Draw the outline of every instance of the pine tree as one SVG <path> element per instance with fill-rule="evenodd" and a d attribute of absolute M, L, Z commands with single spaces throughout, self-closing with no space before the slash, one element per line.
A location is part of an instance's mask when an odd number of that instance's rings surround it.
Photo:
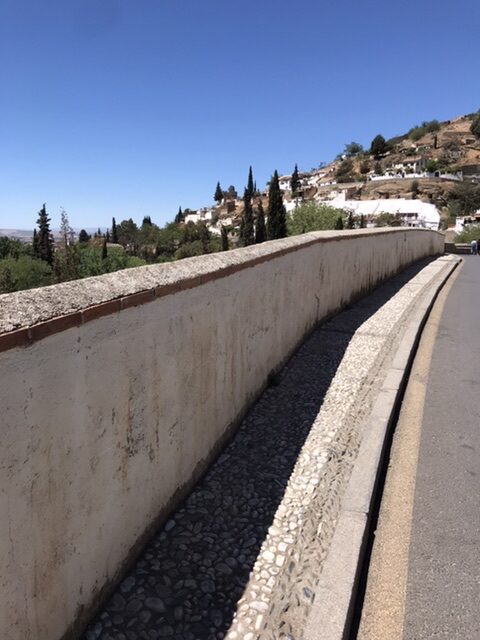
<path fill-rule="evenodd" d="M 269 240 L 283 238 L 287 236 L 286 221 L 286 213 L 281 192 L 279 185 L 279 179 L 277 170 L 276 169 L 270 182 L 269 195 L 267 230 L 267 237 Z"/>
<path fill-rule="evenodd" d="M 343 230 L 344 228 L 343 220 L 341 216 L 339 216 L 336 221 L 335 226 L 335 230 Z"/>
<path fill-rule="evenodd" d="M 370 149 L 370 154 L 377 160 L 387 152 L 388 148 L 385 139 L 382 135 L 378 134 L 372 141 Z"/>
<path fill-rule="evenodd" d="M 253 212 L 250 193 L 247 186 L 244 192 L 244 199 L 243 227 L 243 231 L 242 246 L 248 246 L 254 244 L 254 227 Z M 253 181 L 252 183 L 252 190 L 253 188 Z"/>
<path fill-rule="evenodd" d="M 258 244 L 264 242 L 266 239 L 266 234 L 265 217 L 263 207 L 260 200 L 257 207 L 257 212 L 255 224 L 255 243 Z"/>
<path fill-rule="evenodd" d="M 146 216 L 143 218 L 142 225 L 143 226 L 145 225 L 152 226 L 151 216 Z"/>
<path fill-rule="evenodd" d="M 300 182 L 298 168 L 297 164 L 295 164 L 295 168 L 292 174 L 290 182 L 292 197 L 296 197 L 300 186 Z"/>
<path fill-rule="evenodd" d="M 247 185 L 246 189 L 249 195 L 250 199 L 253 197 L 254 193 L 254 185 L 252 168 L 250 165 L 248 176 Z"/>
<path fill-rule="evenodd" d="M 353 212 L 351 210 L 348 215 L 347 228 L 348 229 L 354 229 L 355 225 L 354 224 Z"/>
<path fill-rule="evenodd" d="M 178 224 L 182 223 L 184 220 L 184 214 L 183 214 L 181 206 L 180 206 L 177 214 L 175 218 L 175 223 Z"/>
<path fill-rule="evenodd" d="M 40 211 L 37 223 L 39 228 L 38 237 L 38 257 L 46 262 L 51 266 L 53 263 L 53 240 L 49 226 L 50 220 L 46 212 L 46 206 L 45 203 Z"/>
<path fill-rule="evenodd" d="M 87 243 L 90 239 L 90 235 L 83 229 L 82 229 L 79 234 L 79 238 L 78 239 L 79 243 Z"/>
<path fill-rule="evenodd" d="M 112 243 L 117 244 L 119 243 L 118 238 L 118 233 L 115 219 L 113 216 L 112 221 L 111 237 Z"/>
<path fill-rule="evenodd" d="M 228 234 L 225 226 L 223 224 L 221 227 L 221 245 L 222 251 L 228 251 L 229 249 L 229 243 Z"/>
<path fill-rule="evenodd" d="M 219 182 L 217 182 L 216 188 L 214 196 L 214 200 L 218 203 L 220 203 L 222 201 L 223 197 L 223 192 L 222 190 Z"/>

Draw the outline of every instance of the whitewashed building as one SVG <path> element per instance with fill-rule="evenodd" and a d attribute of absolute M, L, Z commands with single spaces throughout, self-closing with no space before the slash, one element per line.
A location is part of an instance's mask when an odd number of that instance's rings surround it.
<path fill-rule="evenodd" d="M 333 200 L 328 201 L 329 205 L 344 209 L 358 216 L 363 215 L 368 220 L 374 222 L 375 216 L 385 213 L 397 216 L 406 226 L 425 228 L 438 230 L 440 221 L 440 215 L 436 206 L 430 203 L 426 203 L 420 200 L 394 199 L 356 200 L 348 200 L 341 196 Z"/>

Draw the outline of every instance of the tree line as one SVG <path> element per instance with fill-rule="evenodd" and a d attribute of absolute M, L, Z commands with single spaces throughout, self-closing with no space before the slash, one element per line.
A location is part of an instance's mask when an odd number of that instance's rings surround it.
<path fill-rule="evenodd" d="M 220 225 L 220 234 L 214 234 L 205 222 L 184 222 L 189 210 L 180 208 L 173 221 L 161 227 L 155 224 L 149 215 L 138 226 L 131 217 L 118 223 L 113 217 L 110 229 L 90 234 L 83 228 L 77 236 L 71 227 L 66 211 L 61 210 L 60 229 L 54 241 L 50 220 L 45 203 L 40 209 L 31 242 L 25 243 L 6 237 L 0 237 L 0 293 L 7 293 L 106 273 L 147 264 L 159 263 L 252 245 L 312 230 L 348 227 L 348 216 L 341 211 L 313 203 L 302 203 L 287 217 L 277 170 L 269 182 L 268 197 L 262 196 L 258 190 L 250 166 L 243 196 L 243 209 L 233 225 Z M 219 203 L 225 198 L 238 198 L 233 185 L 225 193 L 217 182 L 214 199 Z M 297 194 L 300 186 L 298 166 L 292 174 L 292 192 Z"/>

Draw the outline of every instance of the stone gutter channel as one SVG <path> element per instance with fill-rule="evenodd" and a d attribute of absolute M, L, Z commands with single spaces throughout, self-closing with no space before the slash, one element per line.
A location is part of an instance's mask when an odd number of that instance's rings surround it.
<path fill-rule="evenodd" d="M 245 418 L 235 437 L 182 505 L 155 536 L 107 604 L 85 631 L 84 640 L 155 640 L 168 637 L 177 640 L 277 640 L 338 640 L 346 638 L 378 471 L 387 431 L 422 324 L 438 291 L 460 261 L 456 256 L 446 256 L 413 265 L 353 306 L 320 326 L 297 352 Z"/>

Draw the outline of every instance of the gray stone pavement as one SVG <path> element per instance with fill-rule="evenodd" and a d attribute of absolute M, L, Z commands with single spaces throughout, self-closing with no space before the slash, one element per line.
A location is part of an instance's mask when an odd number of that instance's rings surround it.
<path fill-rule="evenodd" d="M 480 636 L 480 395 L 480 256 L 465 256 L 465 261 L 447 299 L 434 348 L 428 379 L 419 454 L 414 502 L 407 584 L 404 630 L 403 640 L 441 639 L 446 640 L 478 640 Z"/>
<path fill-rule="evenodd" d="M 290 361 L 246 417 L 235 437 L 187 499 L 153 538 L 129 573 L 85 632 L 84 640 L 155 640 L 159 638 L 174 638 L 178 640 L 221 640 L 228 631 L 239 599 L 243 594 L 259 551 L 270 527 L 303 444 L 319 411 L 326 393 L 355 331 L 426 265 L 425 261 L 410 268 L 328 323 L 328 328 L 317 330 Z"/>

